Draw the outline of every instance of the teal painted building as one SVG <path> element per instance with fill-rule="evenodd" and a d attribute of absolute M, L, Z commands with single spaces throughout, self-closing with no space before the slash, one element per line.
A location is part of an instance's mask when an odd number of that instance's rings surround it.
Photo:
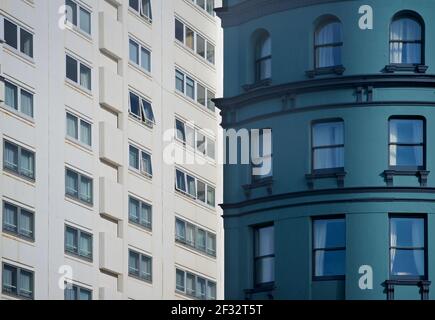
<path fill-rule="evenodd" d="M 262 156 L 272 158 L 272 171 L 261 176 L 253 175 L 254 164 L 226 164 L 224 168 L 225 284 L 226 299 L 435 299 L 435 289 L 431 283 L 435 273 L 435 0 L 335 0 L 228 0 L 217 12 L 223 22 L 225 50 L 224 98 L 215 100 L 222 113 L 223 129 L 272 129 L 272 150 Z"/>

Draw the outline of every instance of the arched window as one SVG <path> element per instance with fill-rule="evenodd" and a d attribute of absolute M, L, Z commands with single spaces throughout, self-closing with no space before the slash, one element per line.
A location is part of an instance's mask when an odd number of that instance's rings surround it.
<path fill-rule="evenodd" d="M 261 81 L 266 79 L 270 79 L 272 75 L 272 57 L 271 38 L 269 34 L 266 33 L 261 35 L 258 39 L 256 43 L 255 68 L 255 75 L 256 81 Z"/>
<path fill-rule="evenodd" d="M 315 53 L 315 68 L 322 68 L 338 66 L 342 64 L 342 48 L 343 44 L 342 35 L 342 24 L 338 19 L 334 18 L 335 19 L 329 19 L 320 24 L 317 28 L 315 34 L 315 45 L 314 49 Z"/>
<path fill-rule="evenodd" d="M 424 35 L 423 32 L 423 22 L 419 17 L 411 13 L 399 13 L 394 18 L 391 24 L 390 31 L 390 63 L 395 64 L 406 64 L 419 65 L 424 63 L 423 48 Z"/>

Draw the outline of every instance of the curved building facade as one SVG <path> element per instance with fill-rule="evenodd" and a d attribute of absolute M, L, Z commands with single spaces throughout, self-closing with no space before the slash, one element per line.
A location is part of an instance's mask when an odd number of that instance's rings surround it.
<path fill-rule="evenodd" d="M 226 164 L 224 170 L 224 202 L 226 299 L 435 299 L 435 291 L 430 281 L 435 277 L 435 169 L 435 0 L 386 1 L 382 0 L 352 1 L 308 0 L 256 0 L 244 1 L 230 0 L 217 11 L 224 25 L 225 59 L 224 98 L 215 100 L 222 113 L 224 129 L 235 129 L 241 138 L 243 129 L 250 130 L 252 143 L 252 129 L 272 129 L 272 147 L 269 153 L 263 150 L 263 160 L 269 157 L 272 161 L 272 171 L 262 175 L 253 175 L 255 164 Z"/>

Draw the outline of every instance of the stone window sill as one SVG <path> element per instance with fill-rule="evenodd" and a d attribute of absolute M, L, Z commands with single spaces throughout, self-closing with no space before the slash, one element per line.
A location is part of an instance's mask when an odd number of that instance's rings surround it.
<path fill-rule="evenodd" d="M 266 79 L 263 79 L 251 84 L 247 84 L 242 86 L 243 89 L 248 92 L 248 91 L 252 91 L 252 90 L 261 88 L 270 86 L 272 82 L 272 79 L 270 78 Z"/>
<path fill-rule="evenodd" d="M 328 75 L 333 74 L 337 75 L 341 75 L 344 73 L 345 69 L 346 68 L 342 65 L 338 65 L 338 66 L 325 67 L 321 68 L 315 68 L 314 70 L 310 70 L 306 71 L 306 75 L 310 78 L 313 78 L 317 76 Z"/>
<path fill-rule="evenodd" d="M 412 64 L 390 64 L 385 66 L 384 71 L 385 73 L 404 72 L 425 73 L 428 69 L 429 67 L 425 65 L 419 64 L 418 65 Z"/>
<path fill-rule="evenodd" d="M 314 181 L 319 179 L 323 179 L 334 178 L 337 180 L 337 187 L 339 188 L 343 188 L 344 186 L 344 179 L 347 174 L 347 172 L 339 170 L 340 171 L 324 172 L 314 172 L 310 174 L 306 174 L 306 178 L 308 187 L 310 190 L 314 189 Z"/>
<path fill-rule="evenodd" d="M 427 178 L 430 172 L 431 171 L 421 170 L 396 170 L 390 169 L 392 170 L 385 170 L 383 173 L 384 178 L 386 183 L 388 187 L 392 187 L 394 184 L 394 176 L 415 176 L 419 178 L 420 186 L 422 187 L 426 187 L 427 185 Z"/>

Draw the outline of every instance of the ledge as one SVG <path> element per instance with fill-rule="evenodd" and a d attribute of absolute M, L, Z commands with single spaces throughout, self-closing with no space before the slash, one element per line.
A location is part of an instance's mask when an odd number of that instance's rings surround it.
<path fill-rule="evenodd" d="M 310 78 L 313 78 L 317 76 L 328 75 L 333 74 L 338 75 L 342 75 L 346 69 L 345 68 L 343 65 L 339 65 L 337 66 L 327 67 L 321 68 L 317 68 L 313 70 L 306 71 L 306 75 Z"/>
<path fill-rule="evenodd" d="M 344 179 L 347 174 L 347 172 L 343 171 L 337 171 L 333 172 L 323 172 L 325 173 L 319 172 L 315 172 L 310 174 L 306 174 L 305 176 L 307 181 L 308 189 L 313 190 L 314 188 L 314 181 L 320 179 L 335 178 L 337 181 L 337 187 L 339 188 L 343 188 L 344 186 Z"/>
<path fill-rule="evenodd" d="M 274 282 L 266 284 L 254 288 L 246 289 L 244 291 L 246 300 L 251 300 L 253 294 L 262 293 L 268 293 L 268 296 L 270 300 L 273 300 L 273 296 L 271 292 L 275 290 L 276 288 L 276 286 Z"/>
<path fill-rule="evenodd" d="M 250 197 L 251 193 L 252 190 L 264 187 L 267 188 L 267 191 L 269 195 L 272 194 L 272 186 L 274 181 L 273 178 L 269 177 L 271 178 L 267 177 L 269 178 L 265 178 L 253 181 L 251 184 L 247 184 L 242 186 L 243 190 L 244 189 L 246 197 Z"/>
<path fill-rule="evenodd" d="M 394 184 L 394 176 L 415 176 L 419 178 L 420 186 L 423 187 L 427 187 L 427 178 L 430 172 L 431 171 L 421 170 L 393 170 L 389 169 L 391 170 L 385 170 L 383 173 L 384 178 L 386 183 L 388 187 L 392 187 Z"/>
<path fill-rule="evenodd" d="M 249 91 L 260 88 L 270 86 L 272 82 L 272 79 L 270 78 L 266 79 L 264 79 L 256 82 L 252 84 L 247 84 L 242 86 L 243 90 L 245 91 Z"/>
<path fill-rule="evenodd" d="M 429 67 L 428 66 L 419 64 L 420 65 L 408 64 L 388 64 L 390 65 L 386 65 L 383 71 L 386 73 L 403 72 L 412 72 L 421 74 L 426 73 Z"/>
<path fill-rule="evenodd" d="M 422 300 L 429 300 L 429 288 L 431 284 L 431 281 L 425 280 L 418 280 L 420 279 L 412 280 L 398 279 L 394 279 L 392 280 L 386 280 L 383 284 L 385 288 L 385 292 L 387 295 L 387 300 L 394 300 L 394 296 L 395 286 L 416 286 L 420 288 L 421 301 Z"/>

